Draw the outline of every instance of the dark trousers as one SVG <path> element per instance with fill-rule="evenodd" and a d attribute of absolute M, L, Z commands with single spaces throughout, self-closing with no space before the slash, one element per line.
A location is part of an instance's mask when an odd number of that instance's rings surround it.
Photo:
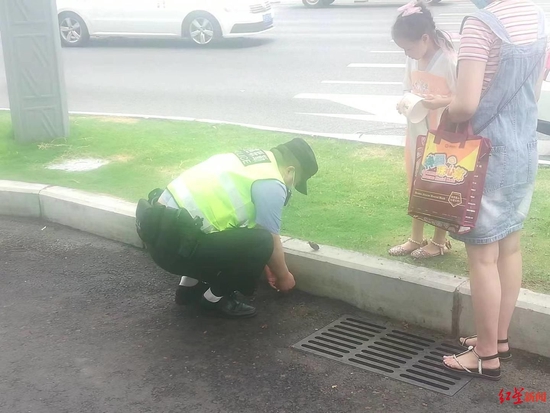
<path fill-rule="evenodd" d="M 257 282 L 272 254 L 274 248 L 272 235 L 269 231 L 261 229 L 253 229 L 239 228 L 208 234 L 201 236 L 194 252 L 191 257 L 185 258 L 175 254 L 156 249 L 148 244 L 148 248 L 154 261 L 163 269 L 173 274 L 195 278 L 209 285 L 214 295 L 223 296 L 238 291 L 245 295 L 252 295 L 256 288 Z"/>

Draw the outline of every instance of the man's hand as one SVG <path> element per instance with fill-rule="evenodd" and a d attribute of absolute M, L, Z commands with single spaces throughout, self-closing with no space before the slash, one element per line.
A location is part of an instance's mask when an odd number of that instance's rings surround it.
<path fill-rule="evenodd" d="M 269 284 L 272 288 L 277 289 L 276 283 L 277 285 L 277 279 L 276 275 L 272 272 L 268 265 L 266 265 L 265 268 L 266 277 Z"/>
<path fill-rule="evenodd" d="M 289 291 L 293 289 L 294 288 L 296 283 L 294 277 L 289 271 L 285 276 L 278 279 L 277 280 L 275 284 L 275 288 L 279 291 L 284 293 Z"/>
<path fill-rule="evenodd" d="M 267 264 L 266 273 L 268 281 L 276 290 L 285 292 L 288 291 L 294 287 L 295 283 L 293 275 L 289 271 L 285 259 L 283 246 L 279 235 L 272 234 L 274 243 L 274 249 L 271 257 Z"/>

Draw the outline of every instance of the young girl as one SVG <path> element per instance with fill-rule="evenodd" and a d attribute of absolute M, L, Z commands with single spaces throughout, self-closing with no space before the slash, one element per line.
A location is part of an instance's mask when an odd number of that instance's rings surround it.
<path fill-rule="evenodd" d="M 400 13 L 392 29 L 392 37 L 396 44 L 403 49 L 407 57 L 407 71 L 404 83 L 404 91 L 424 97 L 422 103 L 429 110 L 429 114 L 422 122 L 415 124 L 408 121 L 406 141 L 405 163 L 407 168 L 409 189 L 413 182 L 416 145 L 418 135 L 426 135 L 428 130 L 437 128 L 443 111 L 450 103 L 455 90 L 456 82 L 456 56 L 452 43 L 444 33 L 437 29 L 431 13 L 422 2 L 414 1 L 400 8 Z M 446 231 L 438 228 L 435 229 L 434 237 L 429 241 L 425 241 L 423 236 L 424 222 L 417 220 L 413 220 L 411 237 L 408 241 L 389 250 L 389 255 L 400 256 L 410 255 L 417 259 L 423 259 L 443 255 L 446 250 L 450 248 L 450 243 L 446 239 Z M 402 112 L 401 102 L 398 106 L 398 112 Z"/>

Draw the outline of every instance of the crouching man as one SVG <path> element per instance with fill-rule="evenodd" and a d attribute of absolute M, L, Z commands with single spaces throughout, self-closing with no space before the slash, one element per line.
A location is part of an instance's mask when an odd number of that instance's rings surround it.
<path fill-rule="evenodd" d="M 166 271 L 181 276 L 181 281 L 176 293 L 176 303 L 184 305 L 199 301 L 202 308 L 225 318 L 246 318 L 256 315 L 256 308 L 236 299 L 235 291 L 247 296 L 254 294 L 258 280 L 267 265 L 275 278 L 273 287 L 285 293 L 295 287 L 295 279 L 286 266 L 280 235 L 282 209 L 288 204 L 293 188 L 307 195 L 307 180 L 317 173 L 318 167 L 315 155 L 310 146 L 302 139 L 296 138 L 269 151 L 259 150 L 240 150 L 234 153 L 216 155 L 184 172 L 163 190 L 159 189 L 150 192 L 148 200 L 139 200 L 136 215 L 137 230 L 153 260 Z"/>

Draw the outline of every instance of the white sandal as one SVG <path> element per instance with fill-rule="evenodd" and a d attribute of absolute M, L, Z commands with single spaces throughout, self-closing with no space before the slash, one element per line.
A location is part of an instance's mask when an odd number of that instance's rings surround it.
<path fill-rule="evenodd" d="M 499 358 L 499 354 L 491 355 L 493 356 L 482 357 L 476 352 L 474 347 L 470 346 L 467 350 L 459 354 L 452 355 L 452 357 L 460 367 L 460 369 L 451 367 L 444 362 L 443 363 L 444 367 L 449 370 L 459 374 L 476 377 L 483 378 L 490 380 L 497 381 L 501 379 L 501 371 L 500 367 L 494 369 L 482 368 L 482 362 L 484 361 L 491 360 Z M 477 372 L 471 370 L 462 365 L 462 363 L 458 359 L 458 357 L 471 352 L 474 353 L 478 359 L 478 363 Z"/>
<path fill-rule="evenodd" d="M 389 255 L 394 256 L 406 256 L 420 249 L 428 244 L 427 240 L 424 240 L 421 242 L 416 241 L 409 237 L 407 241 L 413 244 L 417 245 L 417 247 L 411 250 L 406 249 L 401 245 L 396 246 L 392 248 L 388 251 Z"/>
<path fill-rule="evenodd" d="M 424 259 L 431 258 L 439 256 L 443 256 L 445 253 L 452 249 L 451 242 L 447 240 L 444 244 L 439 244 L 433 241 L 433 239 L 429 241 L 429 243 L 439 248 L 439 250 L 437 253 L 428 253 L 424 248 L 420 248 L 416 250 L 411 253 L 411 257 L 418 259 Z"/>

